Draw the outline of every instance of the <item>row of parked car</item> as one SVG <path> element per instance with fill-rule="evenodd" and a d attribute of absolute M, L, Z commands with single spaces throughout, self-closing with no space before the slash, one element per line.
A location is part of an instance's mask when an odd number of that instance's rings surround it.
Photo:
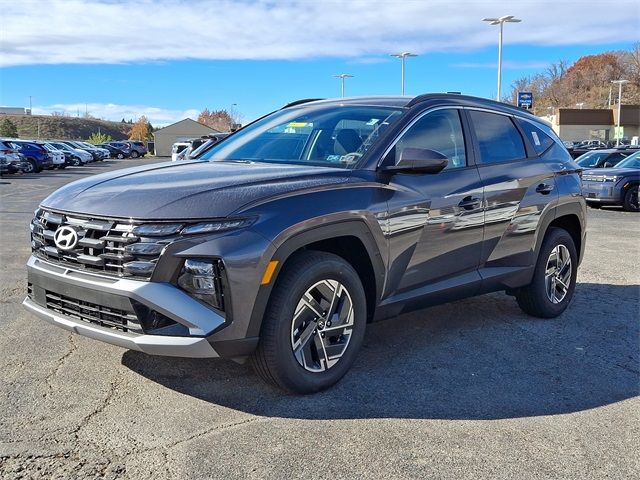
<path fill-rule="evenodd" d="M 102 161 L 109 158 L 116 158 L 120 159 L 142 157 L 148 153 L 147 149 L 143 142 L 131 141 L 117 141 L 96 145 L 81 141 L 61 140 L 38 140 L 3 138 L 0 141 L 0 173 L 38 173 L 45 169 L 51 169 L 56 168 L 63 169 L 69 166 L 81 166 L 94 161 Z"/>
<path fill-rule="evenodd" d="M 172 161 L 188 160 L 196 158 L 201 154 L 210 149 L 214 145 L 218 143 L 228 136 L 230 133 L 218 133 L 214 134 L 210 134 L 202 137 L 174 143 L 172 147 Z"/>

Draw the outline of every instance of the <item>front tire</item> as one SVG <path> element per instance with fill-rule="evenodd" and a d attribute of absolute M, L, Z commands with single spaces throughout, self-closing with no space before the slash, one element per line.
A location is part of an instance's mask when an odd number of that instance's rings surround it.
<path fill-rule="evenodd" d="M 352 266 L 339 256 L 323 252 L 305 251 L 295 255 L 287 262 L 274 287 L 263 321 L 259 346 L 250 359 L 255 372 L 265 381 L 290 393 L 305 394 L 316 392 L 329 388 L 340 380 L 353 364 L 364 337 L 366 322 L 366 297 L 360 278 Z"/>
<path fill-rule="evenodd" d="M 118 159 L 122 159 L 124 158 L 124 154 L 120 153 L 118 153 L 117 156 Z"/>
<path fill-rule="evenodd" d="M 625 211 L 637 212 L 640 211 L 639 198 L 639 186 L 637 185 L 629 187 L 625 194 L 624 199 L 623 207 Z"/>
<path fill-rule="evenodd" d="M 531 284 L 520 289 L 516 294 L 517 301 L 521 309 L 527 314 L 542 318 L 555 318 L 564 312 L 571 300 L 575 289 L 578 261 L 578 257 L 573 239 L 569 233 L 563 229 L 553 227 L 548 230 L 539 253 Z"/>

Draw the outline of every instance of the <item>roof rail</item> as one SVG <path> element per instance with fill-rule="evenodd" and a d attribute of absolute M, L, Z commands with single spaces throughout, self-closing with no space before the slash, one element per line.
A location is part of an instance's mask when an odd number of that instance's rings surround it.
<path fill-rule="evenodd" d="M 302 104 L 320 100 L 325 100 L 322 98 L 309 98 L 307 99 L 302 99 L 291 102 L 283 106 L 282 109 Z"/>

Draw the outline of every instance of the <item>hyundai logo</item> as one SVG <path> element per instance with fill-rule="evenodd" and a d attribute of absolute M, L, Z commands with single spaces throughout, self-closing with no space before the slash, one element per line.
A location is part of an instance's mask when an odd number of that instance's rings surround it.
<path fill-rule="evenodd" d="M 78 241 L 78 235 L 75 229 L 69 226 L 61 226 L 55 231 L 54 236 L 54 240 L 55 244 L 59 249 L 64 250 L 71 250 L 77 245 Z"/>

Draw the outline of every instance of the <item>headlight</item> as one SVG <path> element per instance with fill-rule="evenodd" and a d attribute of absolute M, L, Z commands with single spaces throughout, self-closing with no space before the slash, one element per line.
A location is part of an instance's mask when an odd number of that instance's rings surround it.
<path fill-rule="evenodd" d="M 614 175 L 613 176 L 605 175 L 604 177 L 604 181 L 607 182 L 616 182 L 618 179 L 618 177 Z"/>
<path fill-rule="evenodd" d="M 134 227 L 132 234 L 133 233 L 142 236 L 166 236 L 178 233 L 182 228 L 184 224 L 145 224 Z"/>
<path fill-rule="evenodd" d="M 200 234 L 205 233 L 227 231 L 248 226 L 254 221 L 251 219 L 229 219 L 225 220 L 199 223 L 194 225 L 188 226 L 182 230 L 182 234 L 190 235 L 191 234 Z"/>
<path fill-rule="evenodd" d="M 220 310 L 224 310 L 224 299 L 222 283 L 222 262 L 216 259 L 187 259 L 185 262 L 178 280 L 178 286 L 189 293 L 193 296 L 203 301 Z"/>

